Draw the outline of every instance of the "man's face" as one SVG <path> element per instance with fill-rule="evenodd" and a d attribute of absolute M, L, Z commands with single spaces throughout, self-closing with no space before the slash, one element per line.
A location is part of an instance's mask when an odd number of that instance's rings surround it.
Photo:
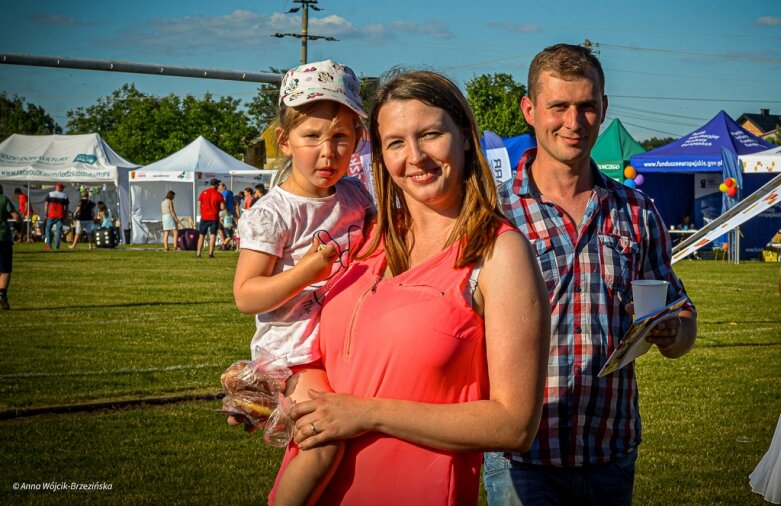
<path fill-rule="evenodd" d="M 598 137 L 600 125 L 604 120 L 607 107 L 607 98 L 601 94 L 597 76 L 594 71 L 588 77 L 565 80 L 558 77 L 549 72 L 542 72 L 536 84 L 536 98 L 532 101 L 528 96 L 524 96 L 521 102 L 521 108 L 528 124 L 534 127 L 538 146 L 538 159 L 551 159 L 569 166 L 575 166 L 588 160 L 592 149 Z"/>

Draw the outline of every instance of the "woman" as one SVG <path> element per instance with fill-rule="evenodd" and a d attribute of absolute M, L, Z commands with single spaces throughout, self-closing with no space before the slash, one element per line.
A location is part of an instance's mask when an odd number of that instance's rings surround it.
<path fill-rule="evenodd" d="M 102 229 L 112 228 L 114 226 L 112 213 L 111 212 L 103 201 L 99 201 L 97 205 L 98 205 L 98 214 L 97 219 L 99 223 L 99 228 Z"/>
<path fill-rule="evenodd" d="M 549 341 L 549 305 L 544 285 L 527 240 L 504 220 L 496 206 L 496 193 L 490 169 L 482 154 L 475 121 L 462 94 L 451 81 L 433 72 L 411 72 L 394 77 L 378 89 L 370 128 L 379 219 L 361 255 L 331 287 L 323 308 L 320 326 L 322 360 L 334 392 L 314 394 L 315 400 L 296 404 L 290 413 L 295 422 L 294 440 L 282 465 L 298 452 L 337 439 L 346 439 L 346 453 L 318 504 L 473 504 L 477 503 L 482 450 L 527 450 L 539 424 Z"/>
<path fill-rule="evenodd" d="M 173 249 L 179 250 L 178 243 L 178 224 L 179 220 L 175 212 L 173 202 L 176 193 L 172 191 L 168 191 L 165 198 L 161 203 L 163 238 L 162 237 L 163 247 L 165 252 L 169 251 L 168 242 L 169 233 L 173 231 Z"/>

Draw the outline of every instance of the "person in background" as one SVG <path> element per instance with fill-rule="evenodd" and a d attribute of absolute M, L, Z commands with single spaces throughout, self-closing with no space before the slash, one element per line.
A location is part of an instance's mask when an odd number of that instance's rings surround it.
<path fill-rule="evenodd" d="M 201 192 L 198 199 L 197 210 L 200 215 L 200 219 L 198 227 L 199 237 L 197 246 L 196 257 L 200 258 L 202 253 L 205 236 L 209 232 L 209 257 L 213 258 L 217 234 L 219 233 L 222 241 L 224 242 L 224 235 L 221 230 L 219 224 L 219 211 L 225 208 L 225 202 L 223 196 L 217 189 L 220 182 L 217 178 L 212 178 L 209 182 L 209 188 Z"/>
<path fill-rule="evenodd" d="M 225 210 L 229 213 L 234 217 L 238 216 L 237 215 L 236 210 L 236 204 L 234 194 L 223 182 L 220 182 L 218 186 L 218 190 L 222 195 L 225 202 Z"/>
<path fill-rule="evenodd" d="M 169 251 L 168 242 L 169 234 L 172 234 L 173 238 L 173 250 L 178 250 L 178 230 L 179 220 L 174 209 L 174 204 L 175 192 L 169 190 L 161 204 L 161 208 L 163 235 L 162 239 L 164 251 Z"/>
<path fill-rule="evenodd" d="M 248 187 L 244 189 L 244 199 L 242 203 L 242 213 L 249 209 L 253 204 L 255 200 L 253 188 Z"/>
<path fill-rule="evenodd" d="M 234 213 L 237 219 L 240 218 L 240 217 L 243 212 L 243 203 L 245 198 L 243 189 L 236 194 L 236 212 Z"/>
<path fill-rule="evenodd" d="M 28 196 L 18 187 L 13 191 L 18 200 L 18 211 L 21 215 L 22 223 L 19 229 L 19 242 L 27 242 L 28 231 L 32 214 Z"/>
<path fill-rule="evenodd" d="M 220 220 L 220 225 L 222 228 L 224 235 L 222 246 L 223 250 L 228 250 L 232 248 L 234 244 L 234 216 L 226 209 L 222 209 L 219 214 Z"/>
<path fill-rule="evenodd" d="M 265 195 L 266 195 L 267 191 L 267 190 L 264 184 L 260 183 L 255 185 L 254 190 L 254 198 L 255 200 L 259 199 Z"/>
<path fill-rule="evenodd" d="M 98 223 L 98 227 L 101 229 L 112 228 L 114 224 L 113 216 L 110 210 L 103 201 L 98 201 L 97 205 L 98 209 L 97 219 Z"/>
<path fill-rule="evenodd" d="M 671 268 L 671 241 L 659 214 L 648 196 L 602 175 L 590 157 L 609 103 L 604 91 L 604 73 L 598 59 L 588 48 L 560 43 L 542 50 L 529 65 L 528 93 L 520 103 L 526 122 L 535 129 L 537 148 L 528 150 L 520 162 L 516 177 L 499 187 L 500 208 L 531 242 L 547 287 L 552 317 L 548 375 L 540 427 L 529 452 L 489 453 L 485 455 L 484 480 L 490 506 L 570 504 L 589 505 L 631 505 L 637 448 L 641 440 L 638 395 L 634 363 L 602 378 L 597 374 L 620 343 L 633 318 L 631 283 L 634 279 L 668 280 L 668 302 L 685 295 L 684 287 Z M 685 355 L 694 345 L 697 329 L 695 308 L 690 302 L 678 317 L 658 325 L 647 339 L 668 359 Z"/>
<path fill-rule="evenodd" d="M 44 236 L 45 238 L 45 250 L 59 249 L 63 230 L 64 221 L 67 217 L 69 204 L 69 200 L 67 195 L 64 191 L 64 185 L 58 182 L 55 186 L 55 190 L 48 193 L 45 199 L 44 210 L 44 215 L 46 219 Z"/>
<path fill-rule="evenodd" d="M 2 186 L 0 186 L 0 308 L 4 310 L 9 310 L 10 306 L 7 293 L 10 283 L 12 269 L 13 251 L 13 234 L 8 222 L 9 218 L 18 222 L 21 218 L 10 199 L 4 195 Z"/>
<path fill-rule="evenodd" d="M 82 234 L 86 235 L 88 243 L 88 249 L 93 249 L 93 230 L 95 222 L 95 203 L 89 199 L 89 194 L 86 190 L 81 193 L 81 199 L 78 204 L 74 213 L 75 230 L 72 243 L 69 246 L 70 249 L 75 249 Z"/>

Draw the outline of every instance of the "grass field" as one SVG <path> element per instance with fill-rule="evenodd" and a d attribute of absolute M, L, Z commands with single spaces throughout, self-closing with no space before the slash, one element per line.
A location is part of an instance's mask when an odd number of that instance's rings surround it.
<path fill-rule="evenodd" d="M 251 317 L 239 314 L 232 301 L 231 285 L 236 253 L 218 251 L 216 259 L 197 259 L 189 252 L 165 253 L 155 248 L 44 252 L 40 244 L 16 246 L 10 296 L 12 311 L 0 312 L 0 411 L 7 417 L 14 410 L 147 398 L 184 396 L 218 392 L 220 372 L 237 358 L 246 358 L 254 325 Z M 700 338 L 692 353 L 677 361 L 664 360 L 654 351 L 638 360 L 638 371 L 644 432 L 637 469 L 635 503 L 639 505 L 766 504 L 748 485 L 748 476 L 767 449 L 781 410 L 781 299 L 776 292 L 780 265 L 750 262 L 737 266 L 713 261 L 684 261 L 675 266 L 699 310 Z M 263 445 L 259 438 L 228 427 L 222 415 L 213 412 L 220 401 L 210 400 L 0 419 L 0 502 L 7 504 L 160 504 L 262 503 L 273 480 L 282 452 Z M 50 483 L 111 485 L 111 490 L 43 490 Z"/>

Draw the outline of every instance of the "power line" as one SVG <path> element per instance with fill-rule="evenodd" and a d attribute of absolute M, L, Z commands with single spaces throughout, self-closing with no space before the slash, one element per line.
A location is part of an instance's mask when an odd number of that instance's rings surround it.
<path fill-rule="evenodd" d="M 739 99 L 708 98 L 673 97 L 643 96 L 618 95 L 614 95 L 610 94 L 608 98 L 622 98 L 637 99 L 660 100 L 689 101 L 729 102 L 736 103 L 781 103 L 781 100 L 761 100 Z"/>

